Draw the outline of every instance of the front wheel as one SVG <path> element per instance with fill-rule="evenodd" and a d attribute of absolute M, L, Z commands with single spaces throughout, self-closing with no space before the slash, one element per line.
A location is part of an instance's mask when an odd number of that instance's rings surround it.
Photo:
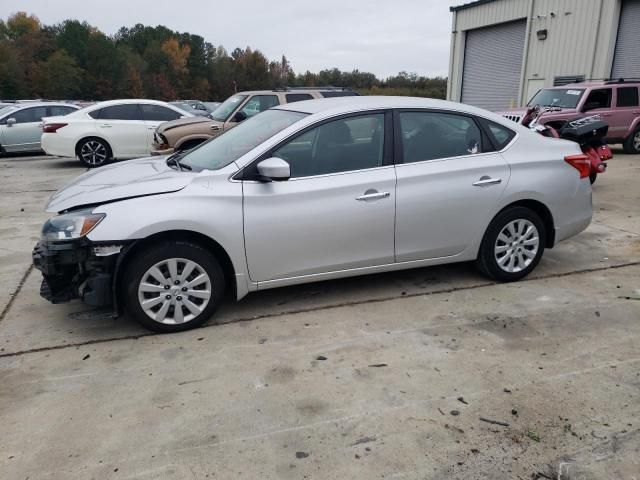
<path fill-rule="evenodd" d="M 168 241 L 154 246 L 135 257 L 124 273 L 124 284 L 125 306 L 128 312 L 140 323 L 148 329 L 159 332 L 175 332 L 187 330 L 200 326 L 208 320 L 219 306 L 225 290 L 225 280 L 223 270 L 215 257 L 199 245 L 188 242 Z"/>
<path fill-rule="evenodd" d="M 112 154 L 110 147 L 105 141 L 98 138 L 88 138 L 83 140 L 78 144 L 77 151 L 78 158 L 83 164 L 89 168 L 93 168 L 101 166 L 108 162 L 111 158 Z"/>
<path fill-rule="evenodd" d="M 491 279 L 503 282 L 516 281 L 528 275 L 537 265 L 543 254 L 546 238 L 546 232 L 543 222 L 535 212 L 525 207 L 511 207 L 500 212 L 491 222 L 484 236 L 476 263 L 480 271 Z"/>

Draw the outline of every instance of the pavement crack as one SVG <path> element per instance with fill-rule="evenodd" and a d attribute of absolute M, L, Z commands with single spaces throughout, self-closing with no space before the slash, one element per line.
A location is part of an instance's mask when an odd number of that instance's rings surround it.
<path fill-rule="evenodd" d="M 33 264 L 30 264 L 20 281 L 18 285 L 12 294 L 10 294 L 10 298 L 0 314 L 0 322 L 5 318 L 14 302 L 20 292 L 26 281 L 29 275 L 33 270 Z"/>
<path fill-rule="evenodd" d="M 271 318 L 277 318 L 286 315 L 295 315 L 317 311 L 335 309 L 366 304 L 371 304 L 417 297 L 423 297 L 453 292 L 473 290 L 499 284 L 500 283 L 490 281 L 472 285 L 445 288 L 428 292 L 418 292 L 411 294 L 397 295 L 365 300 L 350 301 L 329 305 L 318 306 L 251 316 L 233 319 L 223 324 L 214 323 L 206 324 L 199 328 L 210 328 L 225 325 Z M 165 335 L 163 333 L 149 332 L 113 337 L 66 344 L 35 348 L 0 354 L 0 358 L 20 356 L 29 354 L 84 346 L 126 340 L 136 340 L 144 337 Z M 569 272 L 551 274 L 522 279 L 519 283 L 558 278 L 595 272 L 625 268 L 640 265 L 640 261 L 635 261 L 622 264 L 588 268 Z M 18 288 L 0 316 L 0 321 L 5 316 L 33 267 L 31 266 L 23 278 Z"/>

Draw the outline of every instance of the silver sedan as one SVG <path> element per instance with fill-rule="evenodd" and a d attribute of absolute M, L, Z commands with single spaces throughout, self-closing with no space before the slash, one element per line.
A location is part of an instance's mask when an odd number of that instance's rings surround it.
<path fill-rule="evenodd" d="M 219 305 L 226 289 L 231 289 L 238 300 L 252 291 L 335 278 L 473 260 L 484 275 L 499 281 L 515 281 L 532 272 L 547 249 L 587 228 L 592 216 L 588 161 L 576 143 L 544 137 L 490 112 L 455 103 L 425 99 L 393 97 L 350 97 L 298 102 L 277 107 L 254 116 L 220 136 L 187 152 L 104 167 L 85 174 L 51 198 L 47 211 L 63 213 L 47 221 L 34 254 L 35 266 L 44 273 L 43 296 L 54 303 L 77 297 L 92 305 L 121 305 L 149 329 L 166 332 L 183 330 L 203 324 Z"/>
<path fill-rule="evenodd" d="M 79 109 L 76 105 L 64 103 L 48 102 L 28 102 L 0 106 L 0 148 L 3 153 L 34 152 L 41 151 L 41 141 L 43 122 L 43 118 L 53 116 L 62 116 Z"/>

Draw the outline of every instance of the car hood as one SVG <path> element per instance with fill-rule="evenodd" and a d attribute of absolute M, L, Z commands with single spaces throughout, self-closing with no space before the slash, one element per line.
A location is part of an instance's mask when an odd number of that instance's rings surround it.
<path fill-rule="evenodd" d="M 167 156 L 146 158 L 106 166 L 89 171 L 78 177 L 51 197 L 46 207 L 46 212 L 58 212 L 87 205 L 94 205 L 127 198 L 173 192 L 180 190 L 189 184 L 196 174 L 191 172 L 176 170 L 166 165 Z"/>
<path fill-rule="evenodd" d="M 213 120 L 207 117 L 201 116 L 195 116 L 193 117 L 187 117 L 165 122 L 159 125 L 156 130 L 158 133 L 162 133 L 172 129 L 186 125 L 201 123 L 207 123 L 216 124 L 222 127 L 222 123 Z"/>

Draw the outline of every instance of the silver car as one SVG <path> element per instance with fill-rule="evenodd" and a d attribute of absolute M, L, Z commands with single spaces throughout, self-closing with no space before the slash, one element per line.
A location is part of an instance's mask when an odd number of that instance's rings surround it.
<path fill-rule="evenodd" d="M 41 295 L 55 303 L 78 298 L 91 305 L 113 305 L 118 314 L 124 309 L 146 327 L 165 333 L 203 325 L 220 304 L 227 289 L 239 300 L 253 291 L 320 280 L 472 260 L 486 276 L 499 281 L 516 281 L 533 271 L 545 250 L 588 227 L 593 212 L 587 160 L 575 143 L 544 137 L 490 112 L 459 104 L 426 99 L 395 97 L 349 97 L 299 102 L 278 106 L 255 116 L 191 151 L 166 157 L 146 158 L 87 172 L 51 198 L 46 210 L 58 214 L 46 222 L 34 253 L 34 264 L 44 275 Z"/>
<path fill-rule="evenodd" d="M 5 153 L 32 152 L 41 151 L 41 141 L 43 122 L 43 117 L 62 116 L 79 109 L 76 105 L 64 103 L 46 102 L 30 102 L 28 103 L 17 103 L 0 107 L 0 152 Z"/>

